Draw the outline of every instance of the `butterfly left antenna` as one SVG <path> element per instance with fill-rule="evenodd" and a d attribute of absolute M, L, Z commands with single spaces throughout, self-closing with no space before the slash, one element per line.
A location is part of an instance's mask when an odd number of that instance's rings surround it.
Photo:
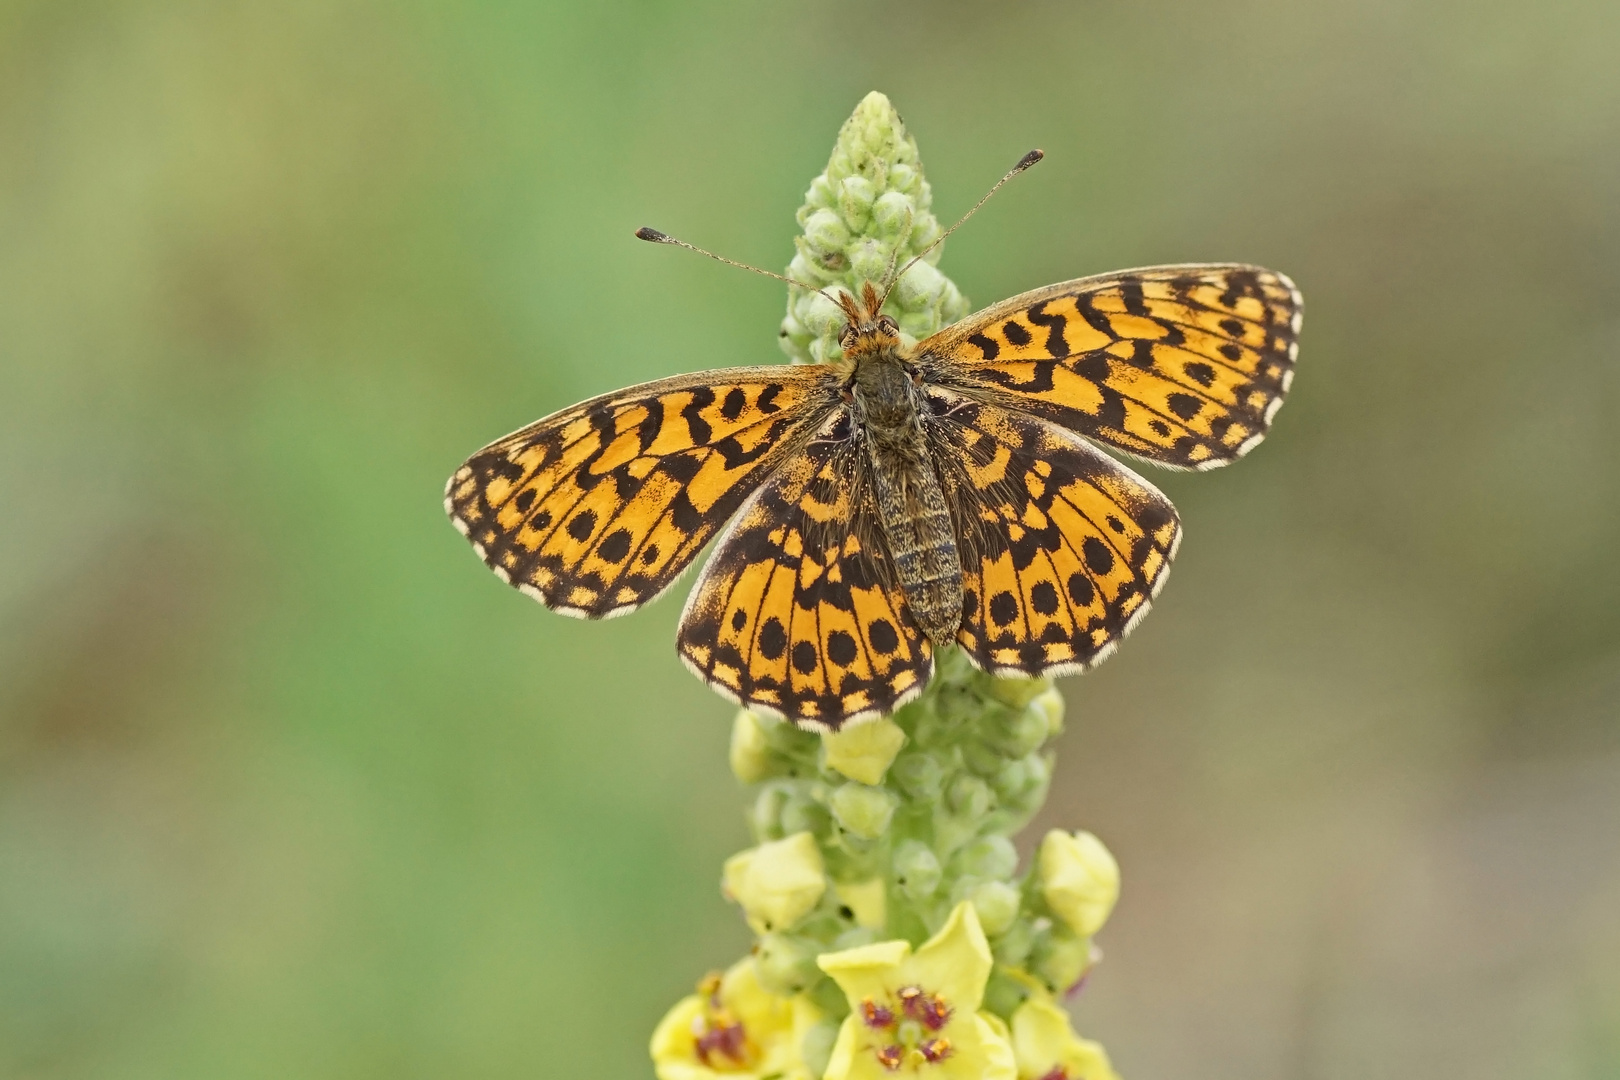
<path fill-rule="evenodd" d="M 820 288 L 764 269 L 723 257 L 649 227 L 641 227 L 634 232 L 637 238 L 647 242 L 672 245 L 690 250 L 724 264 L 760 274 L 819 294 L 841 307 L 845 306 Z"/>

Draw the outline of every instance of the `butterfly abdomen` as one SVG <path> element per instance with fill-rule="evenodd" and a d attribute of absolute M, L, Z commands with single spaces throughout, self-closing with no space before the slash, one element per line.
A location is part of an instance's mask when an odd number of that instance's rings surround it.
<path fill-rule="evenodd" d="M 934 467 L 920 420 L 920 403 L 909 376 L 895 357 L 870 358 L 856 376 L 856 396 L 863 424 L 879 518 L 896 578 L 913 621 L 938 647 L 953 641 L 962 617 L 963 578 L 952 513 Z"/>

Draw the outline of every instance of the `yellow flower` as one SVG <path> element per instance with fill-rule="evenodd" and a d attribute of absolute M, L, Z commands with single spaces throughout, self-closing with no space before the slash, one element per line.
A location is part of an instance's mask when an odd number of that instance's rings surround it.
<path fill-rule="evenodd" d="M 822 736 L 826 765 L 849 778 L 867 785 L 879 784 L 905 742 L 907 736 L 892 719 L 884 718 L 849 725 L 836 732 L 825 732 Z"/>
<path fill-rule="evenodd" d="M 726 896 L 740 904 L 752 929 L 759 934 L 789 929 L 818 905 L 826 889 L 823 858 L 811 832 L 800 832 L 781 840 L 760 845 L 731 857 L 724 865 L 722 887 Z"/>
<path fill-rule="evenodd" d="M 1016 1057 L 1018 1080 L 1119 1080 L 1102 1045 L 1079 1037 L 1073 1032 L 1067 1012 L 1042 991 L 1034 994 L 1014 1012 L 1011 1022 L 1011 1037 Z"/>
<path fill-rule="evenodd" d="M 846 994 L 852 1010 L 841 1026 L 824 1080 L 880 1080 L 898 1073 L 931 1080 L 1015 1080 L 1016 1070 L 1011 1046 L 1000 1021 L 979 1011 L 993 959 L 971 902 L 959 904 L 939 932 L 914 952 L 904 940 L 888 941 L 823 955 L 818 962 Z"/>
<path fill-rule="evenodd" d="M 798 1052 L 803 1035 L 819 1020 L 820 1014 L 804 997 L 786 998 L 769 993 L 759 984 L 751 959 L 741 960 L 722 976 L 714 972 L 699 984 L 698 993 L 684 998 L 673 1007 L 656 1028 L 649 1047 L 658 1080 L 766 1080 L 815 1080 Z"/>
<path fill-rule="evenodd" d="M 1117 862 L 1101 841 L 1088 832 L 1069 833 L 1053 829 L 1042 841 L 1038 855 L 1038 872 L 1044 897 L 1051 910 L 1080 938 L 1090 938 L 1105 923 L 1119 896 L 1120 874 Z"/>

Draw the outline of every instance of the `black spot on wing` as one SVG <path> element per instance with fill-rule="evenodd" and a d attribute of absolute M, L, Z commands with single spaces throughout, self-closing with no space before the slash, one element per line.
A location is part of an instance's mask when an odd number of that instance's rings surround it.
<path fill-rule="evenodd" d="M 1050 314 L 1045 311 L 1046 303 L 1043 301 L 1028 310 L 1027 315 L 1031 322 L 1046 327 L 1048 332 L 1045 347 L 1048 353 L 1055 357 L 1068 356 L 1069 350 L 1064 331 L 1066 317 L 1061 314 Z"/>

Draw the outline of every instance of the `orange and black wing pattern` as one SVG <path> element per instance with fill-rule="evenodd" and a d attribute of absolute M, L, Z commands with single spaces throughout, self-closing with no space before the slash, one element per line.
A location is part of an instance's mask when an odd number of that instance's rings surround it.
<path fill-rule="evenodd" d="M 836 378 L 827 367 L 774 365 L 707 372 L 662 380 L 586 401 L 521 429 L 474 454 L 448 481 L 444 505 L 453 522 L 496 575 L 557 612 L 585 618 L 611 617 L 635 609 L 663 592 L 758 486 L 803 445 L 837 402 Z"/>
<path fill-rule="evenodd" d="M 1071 433 L 1015 411 L 939 393 L 948 402 L 930 430 L 948 496 L 956 510 L 964 586 L 963 619 L 956 638 L 977 666 L 999 676 L 1056 675 L 1085 669 L 1105 659 L 1144 616 L 1165 581 L 1181 535 L 1179 520 L 1172 504 L 1149 483 Z"/>
<path fill-rule="evenodd" d="M 804 727 L 831 730 L 865 718 L 887 714 L 920 692 L 933 672 L 933 647 L 911 619 L 885 559 L 864 448 L 853 438 L 847 414 L 831 418 L 804 451 L 789 458 L 747 502 L 720 541 L 689 598 L 677 635 L 677 650 L 693 672 L 725 696 L 759 711 L 784 716 Z"/>
<path fill-rule="evenodd" d="M 1285 275 L 1253 266 L 1194 264 L 1124 271 L 1048 286 L 999 303 L 944 329 L 917 345 L 917 362 L 929 381 L 1037 415 L 1123 452 L 1169 467 L 1207 470 L 1237 460 L 1261 441 L 1290 387 L 1302 315 L 1301 293 Z"/>

